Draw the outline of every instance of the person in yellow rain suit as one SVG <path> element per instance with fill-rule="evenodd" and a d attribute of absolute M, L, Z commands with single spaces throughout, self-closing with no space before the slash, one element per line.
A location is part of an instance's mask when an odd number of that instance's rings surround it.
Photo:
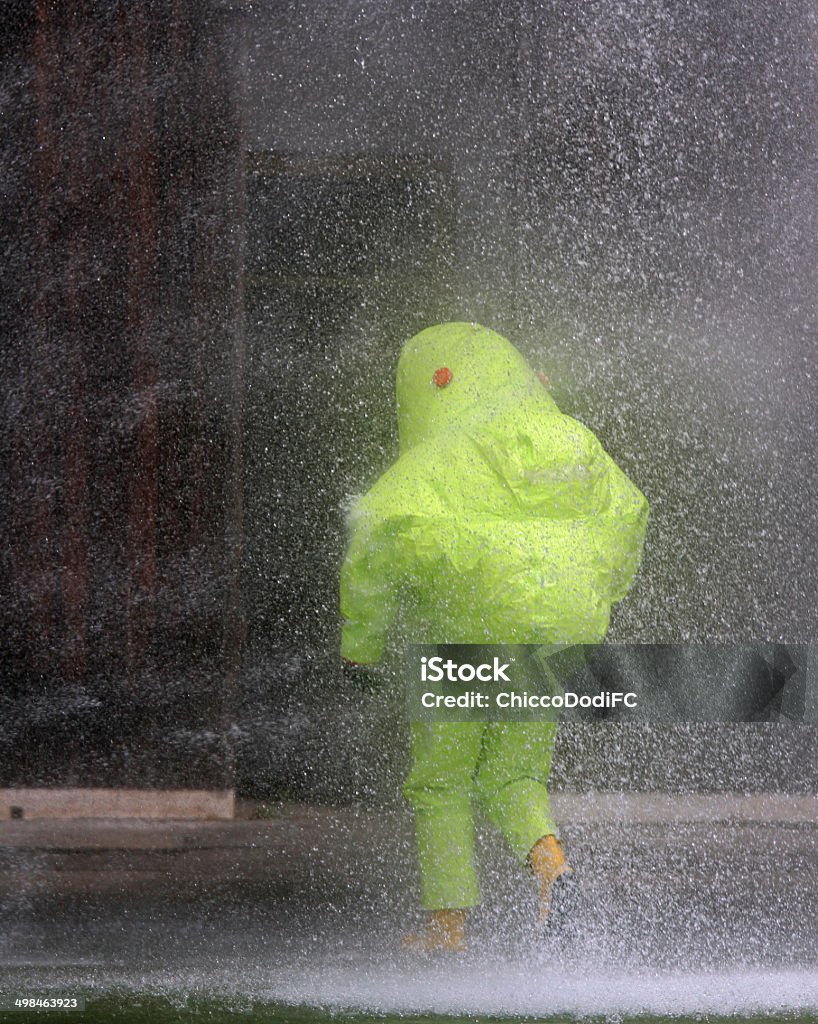
<path fill-rule="evenodd" d="M 569 645 L 601 642 L 606 632 L 612 604 L 625 597 L 640 561 L 648 513 L 647 500 L 607 454 L 591 431 L 559 410 L 541 378 L 506 338 L 474 323 L 449 323 L 427 328 L 405 343 L 396 372 L 400 457 L 354 505 L 349 516 L 350 540 L 341 573 L 342 658 L 361 666 L 379 661 L 399 607 L 411 639 L 424 643 Z M 473 858 L 473 798 L 505 836 L 517 858 L 538 876 L 543 921 L 559 891 L 570 887 L 571 875 L 549 807 L 547 784 L 556 730 L 555 722 L 468 722 L 411 723 L 413 765 L 403 791 L 414 809 L 423 905 L 429 913 L 425 930 L 404 943 L 427 951 L 464 949 L 466 911 L 480 902 Z"/>

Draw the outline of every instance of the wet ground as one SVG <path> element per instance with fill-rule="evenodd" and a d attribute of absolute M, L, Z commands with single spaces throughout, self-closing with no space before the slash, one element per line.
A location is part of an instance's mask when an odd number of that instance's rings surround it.
<path fill-rule="evenodd" d="M 61 993 L 84 997 L 87 1008 L 66 1016 L 66 1020 L 254 1020 L 287 1021 L 433 1019 L 441 1015 L 485 1021 L 493 1017 L 639 1019 L 700 1015 L 773 1015 L 788 1020 L 818 1020 L 818 802 L 815 797 L 631 796 L 557 797 L 554 801 L 583 891 L 574 929 L 560 938 L 545 939 L 534 929 L 535 893 L 489 830 L 480 834 L 481 880 L 486 901 L 470 920 L 472 947 L 466 955 L 452 958 L 410 956 L 399 951 L 400 934 L 417 921 L 410 819 L 403 813 L 281 805 L 264 810 L 271 817 L 217 823 L 24 821 L 0 823 L 2 937 L 0 941 L 0 994 Z"/>

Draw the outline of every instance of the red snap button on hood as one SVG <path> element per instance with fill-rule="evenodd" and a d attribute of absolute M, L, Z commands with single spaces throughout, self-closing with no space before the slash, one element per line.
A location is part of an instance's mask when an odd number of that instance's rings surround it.
<path fill-rule="evenodd" d="M 433 383 L 439 388 L 445 387 L 451 382 L 453 375 L 450 369 L 444 366 L 437 369 L 433 376 Z"/>

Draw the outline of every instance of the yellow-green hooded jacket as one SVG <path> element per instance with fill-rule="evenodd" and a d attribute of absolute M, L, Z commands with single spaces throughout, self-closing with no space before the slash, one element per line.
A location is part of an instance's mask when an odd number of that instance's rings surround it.
<path fill-rule="evenodd" d="M 352 662 L 373 663 L 381 657 L 389 629 L 401 608 L 411 643 L 596 643 L 605 636 L 612 604 L 625 596 L 640 560 L 648 512 L 647 500 L 604 451 L 594 434 L 573 418 L 563 415 L 539 378 L 513 346 L 499 334 L 475 324 L 451 323 L 425 329 L 405 344 L 398 364 L 397 383 L 400 456 L 349 514 L 350 542 L 341 574 L 342 655 Z"/>

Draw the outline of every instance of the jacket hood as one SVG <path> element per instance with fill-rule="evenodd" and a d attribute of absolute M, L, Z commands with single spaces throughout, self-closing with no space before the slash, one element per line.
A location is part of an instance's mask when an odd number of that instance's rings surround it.
<path fill-rule="evenodd" d="M 534 387 L 546 394 L 537 376 L 523 357 L 505 337 L 478 324 L 454 322 L 429 327 L 405 342 L 398 364 L 396 387 L 400 449 L 402 453 L 464 419 L 479 403 L 488 403 L 500 389 L 517 388 L 529 392 Z"/>

